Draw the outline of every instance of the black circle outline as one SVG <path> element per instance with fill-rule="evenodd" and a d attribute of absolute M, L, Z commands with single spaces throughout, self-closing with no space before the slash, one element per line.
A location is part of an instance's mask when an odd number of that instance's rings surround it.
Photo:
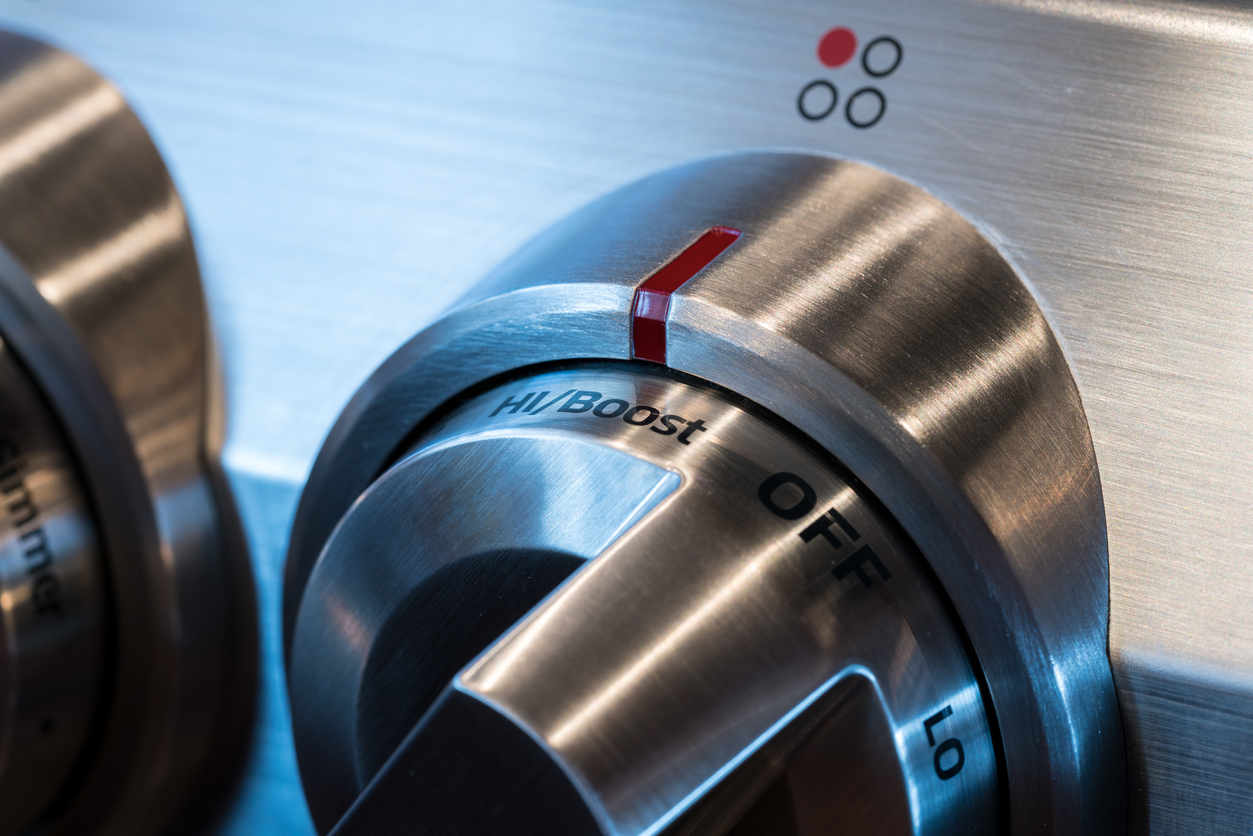
<path fill-rule="evenodd" d="M 887 105 L 886 98 L 882 92 L 874 87 L 867 86 L 860 89 L 850 96 L 845 107 L 846 120 L 854 127 L 860 129 L 867 129 L 878 123 L 885 116 Z M 861 122 L 855 121 L 852 116 L 852 106 L 856 99 L 864 93 L 871 93 L 878 97 L 881 106 L 877 115 L 871 121 Z"/>
<path fill-rule="evenodd" d="M 863 49 L 861 63 L 865 72 L 873 78 L 883 78 L 893 73 L 900 65 L 903 58 L 903 48 L 899 41 L 889 36 L 881 36 L 868 43 Z M 870 51 L 875 45 L 886 42 L 894 45 L 897 51 L 896 61 L 887 69 L 880 72 L 876 72 L 870 69 L 867 59 Z"/>
<path fill-rule="evenodd" d="M 837 108 L 839 99 L 838 88 L 830 82 L 823 79 L 818 79 L 807 84 L 801 91 L 797 100 L 797 107 L 802 117 L 810 121 L 820 121 L 831 115 Z M 807 92 L 818 86 L 825 86 L 831 91 L 833 99 L 831 105 L 821 115 L 811 116 L 803 106 L 803 101 Z"/>
<path fill-rule="evenodd" d="M 812 486 L 800 476 L 789 472 L 778 472 L 766 478 L 759 487 L 758 496 L 763 505 L 774 514 L 783 520 L 796 520 L 810 513 L 816 505 L 817 495 Z M 773 499 L 774 491 L 786 484 L 791 484 L 801 490 L 802 498 L 792 506 L 785 508 L 776 504 Z"/>

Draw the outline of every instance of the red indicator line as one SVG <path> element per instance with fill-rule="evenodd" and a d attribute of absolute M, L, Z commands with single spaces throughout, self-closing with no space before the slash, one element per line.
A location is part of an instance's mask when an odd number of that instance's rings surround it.
<path fill-rule="evenodd" d="M 661 363 L 666 363 L 666 323 L 669 311 L 671 294 L 723 253 L 742 233 L 738 230 L 726 227 L 713 227 L 677 256 L 637 287 L 632 308 L 632 358 Z"/>

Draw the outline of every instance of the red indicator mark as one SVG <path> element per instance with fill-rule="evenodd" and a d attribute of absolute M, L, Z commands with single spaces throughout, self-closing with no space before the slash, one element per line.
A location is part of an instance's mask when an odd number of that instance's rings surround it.
<path fill-rule="evenodd" d="M 723 227 L 713 227 L 677 256 L 637 287 L 632 308 L 632 352 L 634 358 L 660 363 L 666 363 L 666 323 L 669 311 L 671 294 L 723 253 L 741 234 L 739 230 Z"/>
<path fill-rule="evenodd" d="M 857 52 L 857 40 L 855 34 L 849 29 L 845 27 L 836 27 L 827 32 L 819 41 L 817 53 L 820 61 L 825 66 L 834 68 L 842 66 L 850 61 Z"/>

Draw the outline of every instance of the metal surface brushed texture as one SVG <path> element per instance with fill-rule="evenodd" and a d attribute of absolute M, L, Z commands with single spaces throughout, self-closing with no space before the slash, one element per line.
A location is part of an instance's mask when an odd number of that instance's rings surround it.
<path fill-rule="evenodd" d="M 232 419 L 226 459 L 243 497 L 266 603 L 267 683 L 279 676 L 276 574 L 293 496 L 334 416 L 368 372 L 511 250 L 582 203 L 649 172 L 710 154 L 752 147 L 797 147 L 859 159 L 920 184 L 971 219 L 1026 277 L 1068 355 L 1092 429 L 1107 511 L 1111 592 L 1109 644 L 1129 741 L 1133 832 L 1248 834 L 1253 827 L 1253 614 L 1250 412 L 1253 408 L 1253 294 L 1246 270 L 1253 256 L 1253 145 L 1253 15 L 1241 4 L 922 0 L 595 4 L 354 2 L 169 4 L 151 0 L 0 0 L 0 23 L 42 36 L 88 59 L 120 85 L 153 131 L 184 193 L 200 242 L 210 303 L 222 336 Z M 807 121 L 795 109 L 801 87 L 822 77 L 849 91 L 869 82 L 856 64 L 828 71 L 814 57 L 817 38 L 838 24 L 864 39 L 891 34 L 905 49 L 899 70 L 880 83 L 888 104 L 882 122 L 862 131 L 836 120 Z M 260 823 L 294 832 L 309 828 L 295 785 L 280 688 L 270 687 L 257 757 L 226 833 L 252 833 Z"/>

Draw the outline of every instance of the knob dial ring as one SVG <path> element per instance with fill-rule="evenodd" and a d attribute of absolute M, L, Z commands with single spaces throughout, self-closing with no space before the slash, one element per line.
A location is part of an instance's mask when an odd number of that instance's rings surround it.
<path fill-rule="evenodd" d="M 879 712 L 889 728 L 877 747 L 864 748 L 858 769 L 897 776 L 899 792 L 879 787 L 874 806 L 901 808 L 910 833 L 965 833 L 991 829 L 997 820 L 997 764 L 985 704 L 961 640 L 920 559 L 851 484 L 833 473 L 827 459 L 719 393 L 636 367 L 586 366 L 509 383 L 462 404 L 366 492 L 338 528 L 314 571 L 298 621 L 292 661 L 293 720 L 306 791 L 320 828 L 327 831 L 357 796 L 390 811 L 396 804 L 360 765 L 359 696 L 382 620 L 433 565 L 512 541 L 596 559 L 452 680 L 451 689 L 417 725 L 407 746 L 440 748 L 468 705 L 454 691 L 496 711 L 540 744 L 532 759 L 554 758 L 605 833 L 658 833 L 703 804 L 733 823 L 789 763 L 829 764 L 861 731 L 867 710 Z M 480 832 L 468 795 L 483 788 L 458 786 L 417 752 L 407 771 L 426 770 L 402 801 L 417 808 L 465 795 L 460 832 Z M 833 817 L 830 786 L 805 794 L 817 782 L 801 771 L 784 777 L 794 786 L 796 834 L 820 834 Z M 852 689 L 862 694 L 861 708 L 824 737 L 815 734 Z M 467 771 L 486 769 L 494 754 L 460 751 Z M 462 622 L 454 617 L 413 628 L 457 632 Z M 443 826 L 420 808 L 406 827 Z M 339 779 L 327 768 L 338 757 Z"/>
<path fill-rule="evenodd" d="M 0 730 L 0 829 L 34 820 L 49 806 L 79 762 L 97 717 L 109 637 L 108 598 L 95 522 L 73 456 L 52 412 L 6 346 L 0 342 L 0 557 L 0 683 L 6 696 Z"/>

